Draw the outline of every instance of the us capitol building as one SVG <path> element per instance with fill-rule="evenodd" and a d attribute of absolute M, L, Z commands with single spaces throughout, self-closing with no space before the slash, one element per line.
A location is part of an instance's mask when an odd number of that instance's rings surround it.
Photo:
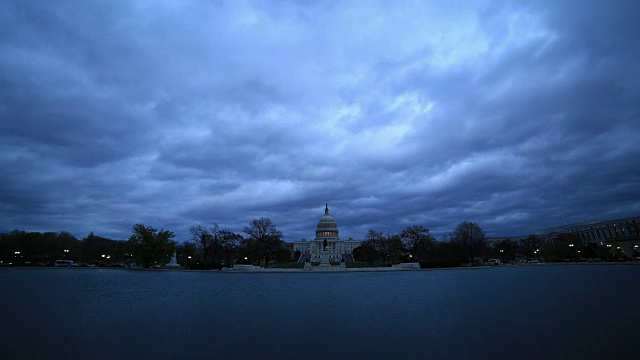
<path fill-rule="evenodd" d="M 354 262 L 353 249 L 361 245 L 361 241 L 354 241 L 353 239 L 345 240 L 340 240 L 338 228 L 334 218 L 329 214 L 328 204 L 326 204 L 324 214 L 320 219 L 315 234 L 315 239 L 308 241 L 305 239 L 293 243 L 293 252 L 299 251 L 301 255 L 297 262 L 303 263 L 306 261 L 313 263 L 320 263 L 323 250 L 327 250 L 329 261 L 335 263 L 343 261 L 346 262 Z"/>

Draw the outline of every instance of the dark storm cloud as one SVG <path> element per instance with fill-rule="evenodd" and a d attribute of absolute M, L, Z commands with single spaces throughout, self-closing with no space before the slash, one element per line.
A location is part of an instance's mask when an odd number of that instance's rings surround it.
<path fill-rule="evenodd" d="M 0 209 L 3 229 L 68 230 L 80 237 L 91 231 L 104 236 L 126 238 L 135 222 L 174 230 L 183 241 L 190 225 L 216 223 L 237 232 L 253 218 L 269 216 L 291 241 L 310 237 L 327 201 L 344 237 L 360 238 L 371 228 L 395 233 L 410 225 L 424 224 L 437 235 L 449 232 L 461 220 L 477 221 L 490 235 L 521 235 L 566 222 L 633 216 L 640 212 L 638 123 L 640 90 L 638 5 L 634 2 L 447 2 L 387 4 L 379 3 L 216 2 L 212 4 L 167 2 L 33 2 L 0 3 L 0 17 L 5 29 L 0 34 Z"/>

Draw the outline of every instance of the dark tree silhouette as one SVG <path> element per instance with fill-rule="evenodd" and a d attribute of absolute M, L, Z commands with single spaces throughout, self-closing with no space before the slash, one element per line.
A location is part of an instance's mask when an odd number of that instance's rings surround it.
<path fill-rule="evenodd" d="M 544 243 L 543 238 L 535 235 L 530 235 L 520 241 L 521 246 L 525 256 L 532 257 L 537 256 L 536 250 L 539 250 Z"/>
<path fill-rule="evenodd" d="M 401 236 L 405 247 L 411 254 L 415 261 L 426 260 L 426 256 L 429 250 L 433 248 L 435 240 L 431 235 L 428 228 L 418 225 L 405 228 L 401 233 Z"/>
<path fill-rule="evenodd" d="M 270 260 L 274 258 L 279 248 L 283 247 L 282 234 L 275 226 L 269 218 L 261 218 L 252 220 L 249 226 L 244 228 L 243 231 L 247 236 L 247 240 L 246 244 L 250 249 L 256 259 L 265 259 L 265 266 L 269 266 Z"/>
<path fill-rule="evenodd" d="M 241 235 L 223 229 L 218 232 L 218 242 L 221 253 L 224 259 L 224 265 L 228 267 L 232 265 L 241 242 L 243 239 Z"/>
<path fill-rule="evenodd" d="M 474 266 L 474 259 L 486 246 L 486 236 L 480 226 L 475 223 L 467 221 L 464 221 L 459 224 L 454 231 L 453 236 L 453 241 L 458 244 L 463 252 L 470 262 L 470 266 Z"/>
<path fill-rule="evenodd" d="M 379 252 L 368 242 L 366 242 L 361 245 L 353 249 L 354 260 L 358 262 L 368 262 L 369 266 L 373 266 L 375 262 L 380 256 Z"/>
<path fill-rule="evenodd" d="M 132 254 L 135 259 L 146 267 L 155 264 L 164 264 L 168 263 L 175 249 L 176 242 L 171 240 L 174 236 L 173 232 L 162 230 L 159 231 L 151 227 L 147 227 L 142 224 L 137 224 L 133 226 L 133 233 L 127 242 L 127 251 Z"/>
<path fill-rule="evenodd" d="M 193 226 L 190 229 L 191 239 L 201 248 L 203 257 L 203 261 L 205 269 L 208 268 L 208 262 L 207 255 L 210 250 L 210 248 L 214 243 L 215 238 L 218 232 L 218 225 L 216 224 L 210 229 L 208 229 L 203 226 L 199 225 Z"/>

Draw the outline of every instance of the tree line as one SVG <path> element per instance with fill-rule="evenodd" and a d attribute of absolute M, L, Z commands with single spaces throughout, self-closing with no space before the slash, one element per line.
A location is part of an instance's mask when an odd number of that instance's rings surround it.
<path fill-rule="evenodd" d="M 28 232 L 21 230 L 14 230 L 7 233 L 0 234 L 0 260 L 3 264 L 50 265 L 57 260 L 68 259 L 79 263 L 112 264 L 125 261 L 125 246 L 126 242 L 97 236 L 92 232 L 82 239 L 78 239 L 66 231 L 56 232 Z"/>
<path fill-rule="evenodd" d="M 135 224 L 128 241 L 114 240 L 98 236 L 92 232 L 83 239 L 78 239 L 67 232 L 29 232 L 18 230 L 0 234 L 0 265 L 33 265 L 50 266 L 57 260 L 73 260 L 78 263 L 95 264 L 99 266 L 128 266 L 134 263 L 142 267 L 151 267 L 168 263 L 175 251 L 178 259 L 178 263 L 189 268 L 200 269 L 220 268 L 237 262 L 242 263 L 269 266 L 273 261 L 284 262 L 292 261 L 291 254 L 282 239 L 282 234 L 268 217 L 252 220 L 239 234 L 215 225 L 208 227 L 197 225 L 190 228 L 190 240 L 177 245 L 174 232 L 163 229 L 159 230 L 143 224 Z"/>
<path fill-rule="evenodd" d="M 353 250 L 354 260 L 367 263 L 371 266 L 378 264 L 385 266 L 401 262 L 420 262 L 421 267 L 448 267 L 459 266 L 464 263 L 474 265 L 476 258 L 483 256 L 488 247 L 484 231 L 474 222 L 464 221 L 459 224 L 452 233 L 445 235 L 441 241 L 437 241 L 431 234 L 429 229 L 421 225 L 416 225 L 407 227 L 397 234 L 385 233 L 372 229 L 368 231 L 362 244 Z"/>
<path fill-rule="evenodd" d="M 632 254 L 626 254 L 614 245 L 600 246 L 594 242 L 586 242 L 568 234 L 558 234 L 550 239 L 536 234 L 517 239 L 504 239 L 488 242 L 484 232 L 479 225 L 473 222 L 464 221 L 457 225 L 453 232 L 444 235 L 439 242 L 430 233 L 429 229 L 421 225 L 407 227 L 398 234 L 384 233 L 373 229 L 368 231 L 362 244 L 353 251 L 355 260 L 367 263 L 371 266 L 377 265 L 388 266 L 394 263 L 419 261 L 422 267 L 454 267 L 464 265 L 478 265 L 489 259 L 498 259 L 504 263 L 528 260 L 535 260 L 551 262 L 584 261 L 591 259 L 595 261 L 616 261 L 640 259 L 640 251 L 635 247 Z"/>
<path fill-rule="evenodd" d="M 269 266 L 274 262 L 281 263 L 295 261 L 301 256 L 298 250 L 294 255 L 286 248 L 282 233 L 268 217 L 252 220 L 239 234 L 214 224 L 210 226 L 196 225 L 191 227 L 189 240 L 179 244 L 173 240 L 175 236 L 173 232 L 139 224 L 133 226 L 131 235 L 127 241 L 109 239 L 97 236 L 92 232 L 81 240 L 66 232 L 29 232 L 18 230 L 0 234 L 0 265 L 18 264 L 27 265 L 52 265 L 55 260 L 65 259 L 101 266 L 125 266 L 133 263 L 145 267 L 167 264 L 175 251 L 179 265 L 194 269 L 217 269 L 237 263 Z M 361 245 L 353 250 L 354 260 L 373 266 L 378 265 L 386 266 L 401 262 L 420 262 L 422 267 L 452 267 L 464 264 L 475 265 L 483 259 L 494 258 L 507 262 L 519 259 L 538 259 L 548 261 L 578 261 L 591 258 L 607 261 L 631 259 L 613 247 L 607 248 L 596 244 L 583 242 L 566 234 L 560 234 L 552 239 L 531 235 L 518 240 L 505 239 L 489 243 L 482 228 L 474 222 L 463 221 L 450 233 L 444 235 L 441 240 L 436 240 L 425 226 L 420 225 L 408 226 L 397 234 L 385 233 L 372 229 L 368 231 Z M 639 258 L 640 254 L 635 250 L 631 257 Z"/>
<path fill-rule="evenodd" d="M 178 262 L 189 268 L 196 269 L 203 269 L 229 267 L 235 263 L 269 266 L 274 262 L 292 262 L 291 252 L 286 248 L 282 233 L 270 219 L 262 217 L 251 221 L 248 226 L 244 227 L 241 233 L 235 233 L 227 229 L 220 228 L 217 224 L 208 227 L 197 225 L 190 228 L 190 240 L 181 244 L 176 247 Z"/>

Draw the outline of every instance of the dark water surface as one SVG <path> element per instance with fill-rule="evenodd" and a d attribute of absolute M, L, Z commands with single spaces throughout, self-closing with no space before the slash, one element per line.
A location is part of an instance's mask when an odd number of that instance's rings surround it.
<path fill-rule="evenodd" d="M 0 355 L 1 359 L 195 359 L 295 358 L 304 359 L 489 358 L 521 359 L 526 358 L 604 358 L 637 357 L 640 325 L 640 265 L 592 265 L 533 266 L 406 272 L 353 273 L 240 273 L 170 271 L 136 271 L 101 269 L 0 269 L 0 320 L 2 341 Z"/>

